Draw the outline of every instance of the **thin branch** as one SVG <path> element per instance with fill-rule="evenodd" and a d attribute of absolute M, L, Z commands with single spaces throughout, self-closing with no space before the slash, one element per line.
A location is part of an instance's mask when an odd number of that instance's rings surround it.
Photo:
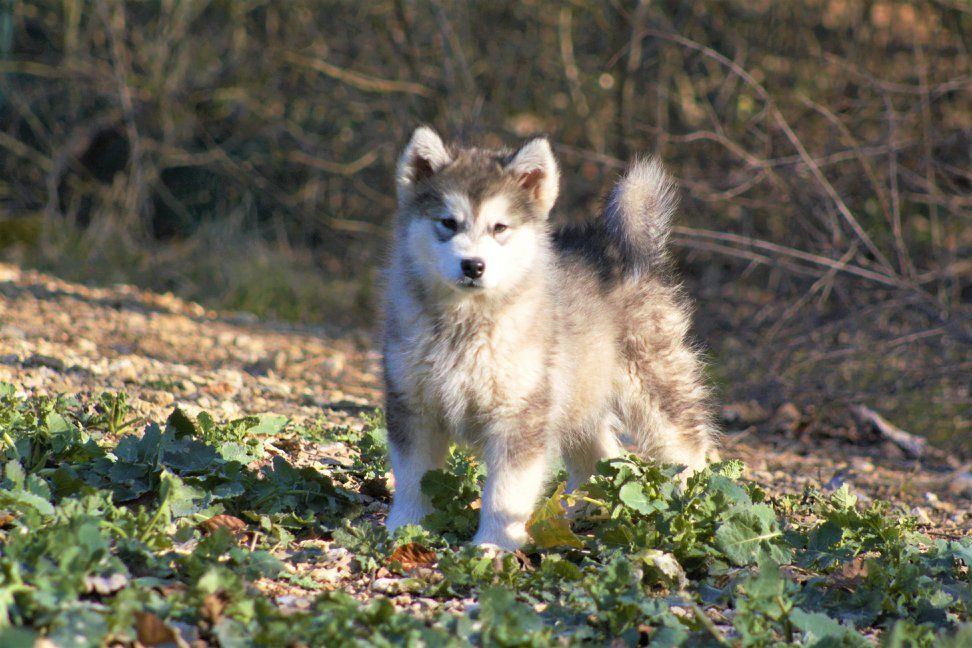
<path fill-rule="evenodd" d="M 674 226 L 673 232 L 689 239 L 719 241 L 743 247 L 743 249 L 754 248 L 824 267 L 850 274 L 882 284 L 899 288 L 912 287 L 895 276 L 884 274 L 829 258 L 762 240 L 729 233 L 698 229 L 681 226 Z"/>
<path fill-rule="evenodd" d="M 893 267 L 883 253 L 878 249 L 834 187 L 824 175 L 801 141 L 796 135 L 771 96 L 764 86 L 754 79 L 746 70 L 714 49 L 682 36 L 653 29 L 643 29 L 640 36 L 652 36 L 680 44 L 718 62 L 736 74 L 752 88 L 764 103 L 768 111 L 807 166 L 817 181 L 835 204 L 840 214 L 876 260 L 889 272 L 893 272 Z"/>
<path fill-rule="evenodd" d="M 333 174 L 345 176 L 355 175 L 375 162 L 378 158 L 378 151 L 370 150 L 358 159 L 345 163 L 336 162 L 317 158 L 299 150 L 292 150 L 286 156 L 288 160 Z"/>
<path fill-rule="evenodd" d="M 320 59 L 316 59 L 304 56 L 294 52 L 285 51 L 281 54 L 281 58 L 289 63 L 310 69 L 340 81 L 365 92 L 388 93 L 402 93 L 428 97 L 434 96 L 433 90 L 419 83 L 385 79 L 368 75 L 351 70 L 344 69 Z"/>
<path fill-rule="evenodd" d="M 561 58 L 563 62 L 564 70 L 572 100 L 576 108 L 578 116 L 586 118 L 590 111 L 581 86 L 578 67 L 574 55 L 574 49 L 572 37 L 572 11 L 569 6 L 565 6 L 560 9 L 558 20 L 558 28 Z"/>

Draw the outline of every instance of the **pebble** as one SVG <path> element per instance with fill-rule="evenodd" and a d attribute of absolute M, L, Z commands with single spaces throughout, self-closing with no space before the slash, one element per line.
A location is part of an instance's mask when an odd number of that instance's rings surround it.
<path fill-rule="evenodd" d="M 77 337 L 74 341 L 76 347 L 81 353 L 94 354 L 97 352 L 97 345 L 92 341 L 82 337 Z"/>
<path fill-rule="evenodd" d="M 928 513 L 924 508 L 915 506 L 911 509 L 911 513 L 916 519 L 919 524 L 925 525 L 929 525 L 934 524 Z"/>
<path fill-rule="evenodd" d="M 774 430 L 786 432 L 790 432 L 794 431 L 799 423 L 802 416 L 800 411 L 795 404 L 788 402 L 781 405 L 774 414 L 771 423 Z"/>
<path fill-rule="evenodd" d="M 292 595 L 282 595 L 275 598 L 278 605 L 285 607 L 301 609 L 308 609 L 311 605 L 311 601 L 308 597 L 304 597 Z"/>
<path fill-rule="evenodd" d="M 396 594 L 402 591 L 401 584 L 401 579 L 393 578 L 379 578 L 374 580 L 371 587 L 374 591 L 385 594 Z"/>
<path fill-rule="evenodd" d="M 950 493 L 967 497 L 972 497 L 972 471 L 965 471 L 959 472 L 957 471 L 949 478 L 948 489 Z"/>
<path fill-rule="evenodd" d="M 107 368 L 108 372 L 116 378 L 126 382 L 136 382 L 141 372 L 139 372 L 131 358 L 121 358 L 110 363 Z"/>
<path fill-rule="evenodd" d="M 166 391 L 156 391 L 154 390 L 145 392 L 143 396 L 147 401 L 166 407 L 172 405 L 175 399 L 171 393 Z"/>

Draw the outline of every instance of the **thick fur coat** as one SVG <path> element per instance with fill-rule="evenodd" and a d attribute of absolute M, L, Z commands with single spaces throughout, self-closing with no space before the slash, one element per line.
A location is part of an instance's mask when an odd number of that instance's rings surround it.
<path fill-rule="evenodd" d="M 585 227 L 554 231 L 548 219 L 559 190 L 559 170 L 547 140 L 537 138 L 513 152 L 447 146 L 433 130 L 420 126 L 401 155 L 397 171 L 398 211 L 387 285 L 383 350 L 387 397 L 386 410 L 395 493 L 387 524 L 389 530 L 420 522 L 431 509 L 419 486 L 425 472 L 442 467 L 451 441 L 471 447 L 486 464 L 487 476 L 476 543 L 512 551 L 527 540 L 525 525 L 542 490 L 550 466 L 562 457 L 569 474 L 569 488 L 584 482 L 599 460 L 622 452 L 622 439 L 629 439 L 642 455 L 699 469 L 715 441 L 699 356 L 687 341 L 690 314 L 679 288 L 669 278 L 665 247 L 676 202 L 674 183 L 656 160 L 636 162 L 618 184 L 601 215 Z"/>

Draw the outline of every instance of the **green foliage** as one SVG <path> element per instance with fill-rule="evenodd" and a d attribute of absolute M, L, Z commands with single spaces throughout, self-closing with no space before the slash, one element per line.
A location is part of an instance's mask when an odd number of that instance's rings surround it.
<path fill-rule="evenodd" d="M 484 474 L 481 467 L 470 457 L 453 449 L 450 454 L 447 469 L 431 471 L 424 476 L 421 483 L 422 490 L 434 507 L 434 511 L 427 516 L 422 525 L 430 530 L 440 533 L 446 538 L 454 542 L 464 542 L 472 538 L 478 523 L 478 513 L 471 505 L 479 498 Z"/>
<path fill-rule="evenodd" d="M 169 628 L 190 629 L 203 640 L 224 645 L 531 646 L 622 643 L 631 645 L 870 646 L 877 635 L 884 646 L 963 646 L 970 637 L 972 540 L 931 540 L 915 532 L 913 521 L 876 504 L 861 508 L 846 486 L 827 496 L 814 491 L 773 500 L 744 479 L 739 462 L 721 463 L 680 482 L 677 469 L 627 457 L 602 462 L 590 482 L 568 495 L 560 484 L 538 508 L 529 526 L 535 542 L 528 555 L 489 555 L 465 543 L 474 530 L 483 471 L 470 457 L 453 449 L 447 468 L 431 475 L 422 485 L 436 508 L 425 528 L 405 527 L 390 538 L 383 525 L 364 515 L 352 488 L 384 474 L 382 420 L 370 419 L 361 431 L 329 430 L 323 436 L 342 439 L 358 450 L 351 462 L 329 475 L 292 465 L 277 454 L 267 461 L 266 436 L 288 433 L 288 423 L 280 417 L 253 417 L 220 424 L 205 414 L 193 419 L 176 410 L 165 423 L 117 438 L 109 430 L 128 420 L 122 411 L 123 398 L 101 397 L 90 409 L 76 399 L 18 396 L 13 387 L 0 385 L 0 433 L 3 439 L 0 545 L 0 644 L 18 645 L 45 634 L 60 646 L 133 642 L 147 613 Z M 473 601 L 463 613 L 432 613 L 421 617 L 399 610 L 389 598 L 373 597 L 367 603 L 323 586 L 287 567 L 296 533 L 324 533 L 351 554 L 351 569 L 366 583 L 388 566 L 395 548 L 414 542 L 436 557 L 435 569 L 403 574 L 402 589 L 441 601 Z M 259 579 L 289 582 L 313 593 L 307 608 L 284 612 L 252 585 Z M 223 526 L 202 535 L 198 523 L 220 513 L 240 515 L 264 538 L 259 546 L 243 545 Z"/>

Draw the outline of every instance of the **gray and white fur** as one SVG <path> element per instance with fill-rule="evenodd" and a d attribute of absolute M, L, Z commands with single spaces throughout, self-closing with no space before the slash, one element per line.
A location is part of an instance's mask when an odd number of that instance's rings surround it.
<path fill-rule="evenodd" d="M 559 168 L 546 139 L 534 139 L 514 152 L 448 146 L 428 127 L 417 128 L 399 160 L 397 171 L 398 212 L 388 276 L 383 352 L 387 397 L 386 410 L 395 492 L 387 523 L 389 532 L 405 524 L 419 524 L 431 509 L 419 486 L 425 472 L 442 467 L 451 441 L 472 448 L 486 465 L 487 475 L 475 543 L 512 551 L 527 541 L 526 525 L 557 456 L 564 458 L 571 489 L 584 482 L 599 460 L 622 453 L 621 434 L 632 440 L 641 455 L 699 470 L 716 442 L 699 355 L 687 341 L 689 311 L 680 289 L 669 279 L 665 247 L 676 202 L 675 185 L 657 160 L 636 161 L 612 193 L 603 214 L 584 227 L 554 231 L 548 217 L 559 191 Z"/>

